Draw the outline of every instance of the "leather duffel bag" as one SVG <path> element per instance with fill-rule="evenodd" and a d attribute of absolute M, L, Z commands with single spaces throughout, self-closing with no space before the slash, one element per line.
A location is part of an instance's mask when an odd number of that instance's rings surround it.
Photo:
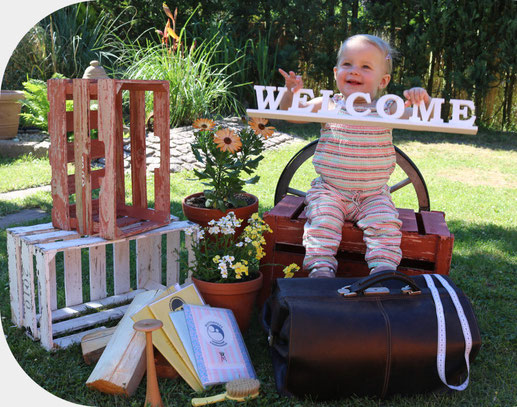
<path fill-rule="evenodd" d="M 445 275 L 423 275 L 410 277 L 397 271 L 385 271 L 362 278 L 311 279 L 307 278 L 277 279 L 270 297 L 264 305 L 262 323 L 268 334 L 277 389 L 280 394 L 322 400 L 336 399 L 353 395 L 385 398 L 395 394 L 413 394 L 441 390 L 445 385 L 456 390 L 463 390 L 468 384 L 469 363 L 473 361 L 482 344 L 476 318 L 469 300 Z"/>

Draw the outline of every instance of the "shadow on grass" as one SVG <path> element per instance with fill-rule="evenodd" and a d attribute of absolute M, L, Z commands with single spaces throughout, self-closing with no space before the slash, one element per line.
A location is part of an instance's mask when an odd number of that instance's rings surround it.
<path fill-rule="evenodd" d="M 0 216 L 5 216 L 10 214 L 14 214 L 22 210 L 27 209 L 37 208 L 42 210 L 50 214 L 52 207 L 52 200 L 49 193 L 40 192 L 23 198 L 6 201 L 0 200 Z"/>
<path fill-rule="evenodd" d="M 393 133 L 394 144 L 403 141 L 415 141 L 424 144 L 449 143 L 492 149 L 501 149 L 511 151 L 517 151 L 517 134 L 513 132 L 502 132 L 480 129 L 476 135 L 470 135 L 447 133 L 424 132 L 395 129 Z"/>
<path fill-rule="evenodd" d="M 517 229 L 490 224 L 475 224 L 458 221 L 448 221 L 449 228 L 455 237 L 451 274 L 451 278 L 465 293 L 472 301 L 482 335 L 484 346 L 504 349 L 515 348 L 517 344 L 517 326 L 514 321 L 517 317 L 517 309 L 515 305 L 517 301 Z"/>

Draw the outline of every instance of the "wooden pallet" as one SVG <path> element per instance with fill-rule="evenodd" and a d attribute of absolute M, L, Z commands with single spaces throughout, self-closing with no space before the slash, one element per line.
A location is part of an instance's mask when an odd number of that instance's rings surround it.
<path fill-rule="evenodd" d="M 25 327 L 33 339 L 39 339 L 46 350 L 56 347 L 65 347 L 72 343 L 80 342 L 81 338 L 92 330 L 85 330 L 114 319 L 120 319 L 124 314 L 130 301 L 141 291 L 179 283 L 180 273 L 177 253 L 180 247 L 181 232 L 192 225 L 189 221 L 174 221 L 165 226 L 135 235 L 114 240 L 107 240 L 99 236 L 81 237 L 77 231 L 58 230 L 51 223 L 32 226 L 7 229 L 8 266 L 9 272 L 12 321 L 17 327 Z M 113 294 L 108 296 L 108 278 L 106 249 L 108 245 L 112 246 L 113 260 Z M 165 262 L 165 277 L 162 276 L 162 235 L 166 235 Z M 63 274 L 57 271 L 56 262 L 58 254 L 63 265 Z M 87 300 L 83 288 L 85 279 L 89 280 L 89 294 Z M 81 264 L 82 251 L 88 251 L 88 264 Z M 185 234 L 185 244 L 188 250 L 191 246 L 191 237 Z M 130 245 L 134 240 L 136 256 L 130 256 Z M 58 307 L 58 295 L 64 296 L 64 306 Z M 136 270 L 132 283 L 131 269 Z M 65 282 L 58 287 L 57 280 Z M 189 249 L 189 260 L 193 258 Z"/>
<path fill-rule="evenodd" d="M 167 81 L 122 80 L 108 79 L 91 80 L 86 79 L 52 79 L 48 81 L 50 147 L 49 158 L 52 169 L 52 222 L 55 227 L 65 230 L 76 230 L 82 235 L 98 235 L 108 239 L 120 238 L 162 226 L 169 222 L 170 208 L 170 174 L 169 85 Z M 154 104 L 154 135 L 160 139 L 160 164 L 154 173 L 154 208 L 149 208 L 147 200 L 146 166 L 145 99 L 146 92 L 152 92 Z M 125 189 L 123 138 L 122 95 L 125 90 L 129 93 L 131 158 L 131 180 L 132 202 L 126 202 Z M 105 168 L 91 169 L 92 160 L 105 158 Z M 73 111 L 66 111 L 66 100 L 73 100 Z M 97 101 L 98 110 L 91 110 L 91 101 Z M 97 130 L 98 138 L 92 137 L 92 130 Z M 74 138 L 72 142 L 67 141 L 72 132 Z M 125 228 L 128 224 L 133 224 L 133 228 Z M 93 197 L 98 190 L 98 198 Z"/>
<path fill-rule="evenodd" d="M 403 258 L 398 269 L 403 272 L 410 275 L 426 273 L 448 274 L 451 262 L 454 237 L 450 232 L 445 221 L 444 212 L 430 211 L 424 211 L 416 213 L 410 209 L 398 209 L 400 218 L 403 223 L 401 228 L 402 234 L 401 246 Z M 272 229 L 274 233 L 266 233 L 266 255 L 260 262 L 264 265 L 261 269 L 264 275 L 264 282 L 258 302 L 263 303 L 269 294 L 274 279 L 283 277 L 282 268 L 294 262 L 301 267 L 305 253 L 302 243 L 303 229 L 306 219 L 305 213 L 304 198 L 295 196 L 287 195 L 270 211 L 264 214 L 264 220 Z M 348 222 L 344 225 L 342 233 L 343 237 L 337 255 L 338 265 L 337 276 L 347 277 L 368 275 L 369 270 L 364 259 L 364 254 L 366 250 L 362 231 L 352 223 Z M 301 271 L 296 276 L 305 276 L 308 274 Z"/>

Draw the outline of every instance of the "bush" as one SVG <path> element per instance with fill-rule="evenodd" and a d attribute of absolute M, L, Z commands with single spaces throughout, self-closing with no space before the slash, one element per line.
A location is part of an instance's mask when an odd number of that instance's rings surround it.
<path fill-rule="evenodd" d="M 191 124 L 196 118 L 231 114 L 232 115 L 243 113 L 243 108 L 235 96 L 228 71 L 232 64 L 238 62 L 238 60 L 225 64 L 218 63 L 216 57 L 223 38 L 214 37 L 198 44 L 194 41 L 188 46 L 185 27 L 183 27 L 176 39 L 169 37 L 170 43 L 156 43 L 146 40 L 145 45 L 141 45 L 139 40 L 122 42 L 118 64 L 122 67 L 127 67 L 123 73 L 123 77 L 129 79 L 156 80 L 167 80 L 170 84 L 170 114 L 171 126 Z M 147 99 L 146 103 L 150 111 L 151 100 Z"/>

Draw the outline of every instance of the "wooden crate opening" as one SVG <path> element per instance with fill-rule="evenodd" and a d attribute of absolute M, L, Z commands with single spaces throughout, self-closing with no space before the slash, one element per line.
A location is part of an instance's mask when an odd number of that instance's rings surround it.
<path fill-rule="evenodd" d="M 65 230 L 77 230 L 82 236 L 99 234 L 102 238 L 113 239 L 133 235 L 165 225 L 170 221 L 170 172 L 169 87 L 168 81 L 149 81 L 102 79 L 97 80 L 79 79 L 50 79 L 48 83 L 50 148 L 49 155 L 52 171 L 52 195 L 53 201 L 52 222 L 55 227 Z M 146 94 L 152 95 L 154 118 L 154 137 L 158 138 L 160 143 L 159 166 L 154 171 L 154 207 L 149 207 L 146 173 L 146 115 L 145 102 Z M 126 181 L 124 170 L 123 109 L 123 92 L 128 93 L 130 140 L 130 179 Z M 95 167 L 91 164 L 97 159 L 103 159 L 105 168 Z M 131 191 L 130 199 L 126 200 L 126 191 Z M 70 105 L 68 101 L 73 101 L 72 111 Z"/>

